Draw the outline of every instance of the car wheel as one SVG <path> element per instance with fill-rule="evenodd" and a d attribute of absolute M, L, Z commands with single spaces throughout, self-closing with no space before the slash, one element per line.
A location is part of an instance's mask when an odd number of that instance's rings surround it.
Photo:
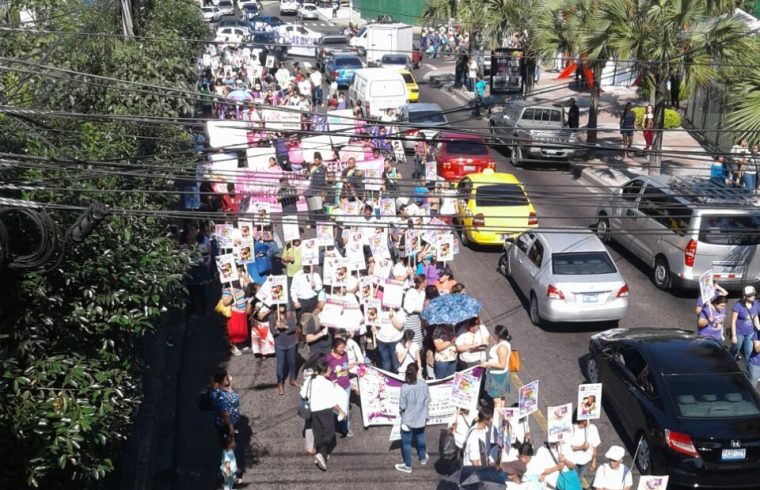
<path fill-rule="evenodd" d="M 540 315 L 539 307 L 537 299 L 535 293 L 531 292 L 530 296 L 529 305 L 529 313 L 530 319 L 533 324 L 537 326 L 540 326 L 544 323 Z"/>
<path fill-rule="evenodd" d="M 515 167 L 520 167 L 522 158 L 522 153 L 521 148 L 517 145 L 513 145 L 510 149 L 510 163 Z"/>
<path fill-rule="evenodd" d="M 511 275 L 508 256 L 505 252 L 499 259 L 497 268 L 499 273 L 505 277 L 507 277 Z"/>
<path fill-rule="evenodd" d="M 666 291 L 670 289 L 672 280 L 671 274 L 667 260 L 663 257 L 656 257 L 653 273 L 653 281 L 656 287 L 661 290 Z"/>
<path fill-rule="evenodd" d="M 461 226 L 460 236 L 460 240 L 463 247 L 470 248 L 471 244 L 468 239 L 464 225 Z"/>
<path fill-rule="evenodd" d="M 608 218 L 604 214 L 600 214 L 597 219 L 597 222 L 595 226 L 595 230 L 598 237 L 602 242 L 607 243 L 611 242 L 610 231 L 610 226 Z"/>
<path fill-rule="evenodd" d="M 586 375 L 588 379 L 591 383 L 599 383 L 599 370 L 597 362 L 590 353 L 586 363 Z"/>
<path fill-rule="evenodd" d="M 648 474 L 652 474 L 652 462 L 653 462 L 651 445 L 645 435 L 641 434 L 640 439 L 637 446 L 636 459 L 635 463 L 641 474 L 647 475 Z"/>

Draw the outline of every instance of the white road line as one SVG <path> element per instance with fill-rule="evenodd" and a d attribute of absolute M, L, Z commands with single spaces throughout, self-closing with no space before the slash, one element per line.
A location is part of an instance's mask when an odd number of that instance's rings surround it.
<path fill-rule="evenodd" d="M 437 70 L 437 67 L 434 66 L 430 64 L 426 63 L 422 65 L 430 70 Z"/>

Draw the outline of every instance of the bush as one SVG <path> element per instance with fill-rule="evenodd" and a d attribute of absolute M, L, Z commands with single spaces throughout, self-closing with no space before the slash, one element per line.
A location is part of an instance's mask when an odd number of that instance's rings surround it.
<path fill-rule="evenodd" d="M 675 110 L 667 108 L 665 109 L 664 126 L 665 129 L 670 129 L 679 128 L 681 125 L 681 115 Z M 638 106 L 633 108 L 633 112 L 636 117 L 635 123 L 636 127 L 643 127 L 643 118 L 646 108 L 643 106 Z"/>

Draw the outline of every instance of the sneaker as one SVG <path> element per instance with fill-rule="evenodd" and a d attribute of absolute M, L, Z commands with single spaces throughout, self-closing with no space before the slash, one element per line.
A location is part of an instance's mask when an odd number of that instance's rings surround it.
<path fill-rule="evenodd" d="M 401 472 L 407 473 L 411 473 L 413 469 L 407 466 L 403 463 L 401 463 L 395 465 L 395 469 Z"/>
<path fill-rule="evenodd" d="M 327 468 L 325 460 L 322 455 L 318 453 L 315 457 L 315 464 L 323 471 L 327 471 Z"/>
<path fill-rule="evenodd" d="M 233 345 L 231 349 L 231 353 L 236 356 L 238 356 L 242 355 L 242 353 L 238 347 Z"/>
<path fill-rule="evenodd" d="M 424 459 L 420 459 L 420 464 L 422 465 L 426 465 L 429 461 L 429 456 L 426 455 Z"/>
<path fill-rule="evenodd" d="M 346 437 L 350 438 L 354 436 L 354 433 L 350 430 L 346 433 Z"/>
<path fill-rule="evenodd" d="M 241 349 L 241 352 L 245 353 L 252 352 L 252 348 L 250 346 L 246 346 Z"/>

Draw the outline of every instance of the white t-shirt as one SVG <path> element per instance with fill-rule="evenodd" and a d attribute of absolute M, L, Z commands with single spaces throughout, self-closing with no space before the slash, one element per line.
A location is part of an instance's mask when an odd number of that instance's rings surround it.
<path fill-rule="evenodd" d="M 560 454 L 564 454 L 567 457 L 572 451 L 570 447 L 565 443 L 561 443 L 556 450 L 551 450 L 544 445 L 541 446 L 536 452 L 535 456 L 531 459 L 531 463 L 533 463 L 535 459 L 535 464 L 539 474 L 543 473 L 546 469 L 556 466 L 559 459 Z M 551 488 L 555 488 L 560 471 L 555 471 L 546 475 L 544 482 L 551 486 Z M 570 471 L 567 467 L 563 467 L 563 472 Z"/>
<path fill-rule="evenodd" d="M 482 457 L 480 449 L 480 445 L 481 441 L 485 448 L 485 440 L 487 433 L 487 429 L 478 429 L 477 427 L 470 430 L 465 442 L 463 460 L 463 466 L 472 466 L 472 460 L 478 460 L 481 466 L 485 466 L 487 462 L 480 461 Z"/>
<path fill-rule="evenodd" d="M 473 334 L 466 328 L 461 328 L 458 333 L 455 342 L 456 347 L 465 345 L 482 344 L 487 344 L 490 336 L 487 329 L 484 325 L 480 324 L 478 330 Z M 464 362 L 469 363 L 481 362 L 485 360 L 486 352 L 465 352 L 459 352 L 460 359 Z"/>
<path fill-rule="evenodd" d="M 322 75 L 319 71 L 315 71 L 310 74 L 309 78 L 311 82 L 314 87 L 321 87 L 322 85 Z"/>
<path fill-rule="evenodd" d="M 597 468 L 593 484 L 594 488 L 602 488 L 606 490 L 622 490 L 633 485 L 632 476 L 631 471 L 623 464 L 620 465 L 617 470 L 613 470 L 608 463 L 606 463 Z"/>
<path fill-rule="evenodd" d="M 408 347 L 403 345 L 400 341 L 396 346 L 396 352 L 397 356 L 404 355 L 403 359 L 401 361 L 398 371 L 400 373 L 405 373 L 408 365 L 416 362 L 417 355 L 419 351 L 419 347 L 416 343 L 412 341 Z"/>
<path fill-rule="evenodd" d="M 464 415 L 457 411 L 450 422 L 449 425 L 450 428 L 455 422 L 456 424 L 453 434 L 456 446 L 461 449 L 464 447 L 466 437 L 472 424 L 474 424 L 474 416 Z"/>
<path fill-rule="evenodd" d="M 587 450 L 580 450 L 574 451 L 569 459 L 575 464 L 585 465 L 591 462 L 593 455 L 593 449 L 599 447 L 601 442 L 597 427 L 590 423 L 587 427 L 582 429 L 574 424 L 572 432 L 569 442 L 570 446 L 582 446 L 584 442 L 588 442 L 589 446 Z"/>
<path fill-rule="evenodd" d="M 315 412 L 331 408 L 340 403 L 341 399 L 337 391 L 338 389 L 343 392 L 342 388 L 337 388 L 337 386 L 323 376 L 320 375 L 310 380 L 306 380 L 302 386 L 300 392 L 301 398 L 309 398 L 311 411 Z M 311 383 L 311 389 L 308 388 Z"/>
<path fill-rule="evenodd" d="M 381 325 L 377 332 L 376 336 L 377 340 L 382 342 L 391 343 L 400 341 L 403 336 L 403 331 L 396 328 L 388 317 L 388 313 L 384 311 L 381 314 Z"/>

